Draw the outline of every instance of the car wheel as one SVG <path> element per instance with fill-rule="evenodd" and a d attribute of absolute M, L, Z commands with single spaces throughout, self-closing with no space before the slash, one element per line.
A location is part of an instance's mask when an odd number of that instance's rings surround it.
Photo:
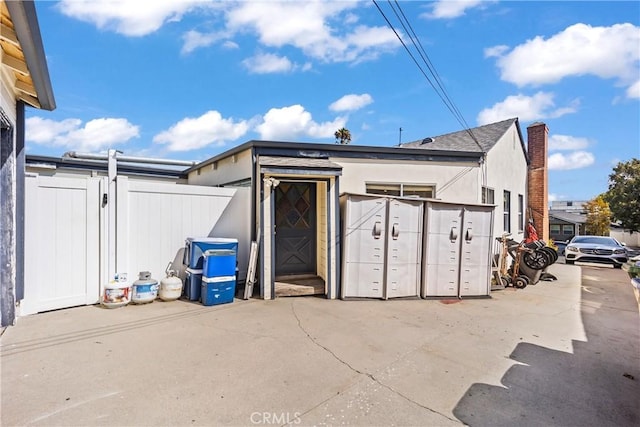
<path fill-rule="evenodd" d="M 565 262 L 566 264 L 573 265 L 575 261 L 571 260 L 566 260 Z"/>
<path fill-rule="evenodd" d="M 615 269 L 620 269 L 622 268 L 622 264 L 617 264 L 617 263 L 613 265 Z"/>

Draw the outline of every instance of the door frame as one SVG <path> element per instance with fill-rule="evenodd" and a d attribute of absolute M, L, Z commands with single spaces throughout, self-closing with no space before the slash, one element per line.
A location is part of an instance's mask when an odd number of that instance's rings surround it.
<path fill-rule="evenodd" d="M 316 250 L 316 264 L 319 256 L 326 256 L 325 298 L 334 300 L 339 293 L 340 266 L 338 261 L 340 256 L 339 241 L 339 187 L 339 173 L 320 173 L 316 170 L 301 170 L 294 174 L 287 170 L 281 173 L 272 170 L 264 171 L 259 174 L 261 186 L 257 186 L 259 193 L 259 222 L 258 237 L 261 241 L 260 245 L 260 263 L 262 275 L 260 279 L 261 297 L 265 299 L 275 299 L 275 240 L 272 234 L 275 223 L 275 198 L 273 192 L 274 183 L 279 186 L 279 181 L 304 181 L 316 183 L 316 199 L 326 190 L 326 209 L 321 210 L 318 204 L 316 208 L 316 235 L 320 232 L 317 225 L 320 215 L 326 216 L 326 228 L 323 232 L 327 242 L 326 255 Z M 324 183 L 324 190 L 317 183 Z"/>
<path fill-rule="evenodd" d="M 318 180 L 313 180 L 284 178 L 280 180 L 279 186 L 274 186 L 274 193 L 278 191 L 282 183 L 305 183 L 309 184 L 309 188 L 313 190 L 310 199 L 310 203 L 313 208 L 313 215 L 310 221 L 313 229 L 313 250 L 312 259 L 308 262 L 309 267 L 313 266 L 311 272 L 302 273 L 282 274 L 282 276 L 292 275 L 290 276 L 312 274 L 317 275 L 318 269 L 318 235 L 319 231 L 318 226 L 318 209 L 319 209 L 317 201 L 318 195 Z M 277 260 L 278 249 L 277 244 L 278 239 L 276 237 L 278 233 L 276 221 L 277 214 L 276 203 L 276 197 L 273 197 L 272 203 L 273 207 L 273 211 L 272 220 L 275 233 L 272 243 L 273 251 L 274 278 L 279 277 L 277 270 L 279 266 Z"/>

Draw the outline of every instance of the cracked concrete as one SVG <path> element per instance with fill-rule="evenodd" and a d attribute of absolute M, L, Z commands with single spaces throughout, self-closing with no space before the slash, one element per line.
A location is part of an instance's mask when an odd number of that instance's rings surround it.
<path fill-rule="evenodd" d="M 96 307 L 79 307 L 19 319 L 17 326 L 6 329 L 1 340 L 2 425 L 399 425 L 514 424 L 564 425 L 585 422 L 601 425 L 636 425 L 640 417 L 629 399 L 640 394 L 638 315 L 632 288 L 619 285 L 625 274 L 617 270 L 589 272 L 589 276 L 611 278 L 610 289 L 589 279 L 591 293 L 581 289 L 580 266 L 553 265 L 558 282 L 544 282 L 519 290 L 509 289 L 494 293 L 491 299 L 465 300 L 456 304 L 419 300 L 369 301 L 330 301 L 313 297 L 283 298 L 273 301 L 249 300 L 210 308 L 184 301 L 164 302 L 109 310 Z M 555 389 L 562 393 L 562 406 L 552 399 Z M 620 409 L 602 411 L 603 404 Z M 580 384 L 581 390 L 571 390 L 571 384 Z M 590 319 L 590 329 L 585 327 L 584 316 Z M 594 403 L 591 394 L 602 400 Z"/>

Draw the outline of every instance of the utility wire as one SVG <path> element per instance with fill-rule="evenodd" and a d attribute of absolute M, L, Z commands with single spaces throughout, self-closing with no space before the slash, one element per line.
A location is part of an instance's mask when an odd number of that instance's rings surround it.
<path fill-rule="evenodd" d="M 395 0 L 396 6 L 393 5 L 390 0 L 387 0 L 391 8 L 411 41 L 411 43 L 428 69 L 435 83 L 432 81 L 393 25 L 389 20 L 379 5 L 376 0 L 372 0 L 380 13 L 394 33 L 420 71 L 429 83 L 441 100 L 483 153 L 486 152 L 471 130 L 467 122 L 462 114 L 448 94 L 436 69 L 425 50 L 398 2 Z"/>

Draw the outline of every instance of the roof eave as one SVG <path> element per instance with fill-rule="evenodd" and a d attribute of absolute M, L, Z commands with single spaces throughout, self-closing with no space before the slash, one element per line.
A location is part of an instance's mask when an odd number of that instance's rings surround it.
<path fill-rule="evenodd" d="M 41 109 L 50 111 L 54 110 L 56 106 L 49 74 L 34 2 L 30 0 L 22 1 L 6 1 L 5 3 L 9 12 L 22 50 L 36 91 L 39 104 Z"/>
<path fill-rule="evenodd" d="M 389 154 L 389 155 L 402 153 L 409 154 L 413 154 L 417 156 L 424 156 L 428 154 L 429 156 L 442 157 L 446 156 L 459 158 L 463 161 L 480 160 L 483 154 L 478 151 L 471 152 L 465 151 L 433 150 L 428 153 L 421 149 L 417 148 L 386 147 L 316 143 L 258 140 L 250 140 L 191 167 L 184 172 L 187 174 L 220 160 L 249 149 L 272 148 L 286 148 L 292 150 L 317 150 L 337 152 L 370 153 Z"/>

